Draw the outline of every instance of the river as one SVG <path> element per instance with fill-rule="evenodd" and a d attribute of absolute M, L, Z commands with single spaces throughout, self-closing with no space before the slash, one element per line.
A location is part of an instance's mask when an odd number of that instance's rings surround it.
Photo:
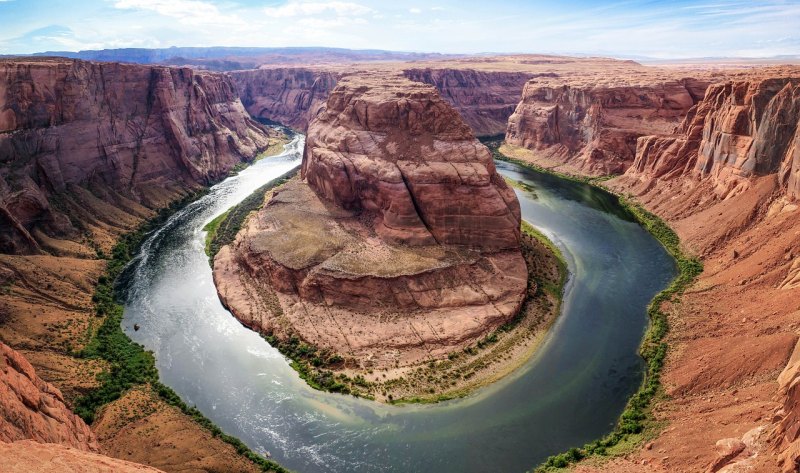
<path fill-rule="evenodd" d="M 223 429 L 261 453 L 269 452 L 274 460 L 297 472 L 524 472 L 551 455 L 593 440 L 610 431 L 629 397 L 641 382 L 644 366 L 636 351 L 647 325 L 646 305 L 677 273 L 673 261 L 656 239 L 627 217 L 614 196 L 588 186 L 501 162 L 496 163 L 501 174 L 530 184 L 535 192 L 516 190 L 524 218 L 552 239 L 564 252 L 571 275 L 566 286 L 562 311 L 537 353 L 512 375 L 467 397 L 432 405 L 391 406 L 343 395 L 314 391 L 297 376 L 283 356 L 260 336 L 239 324 L 218 300 L 204 248 L 204 225 L 270 180 L 299 165 L 304 139 L 299 134 L 282 155 L 262 160 L 211 188 L 210 193 L 179 211 L 147 239 L 123 282 L 125 332 L 155 354 L 161 380 Z"/>

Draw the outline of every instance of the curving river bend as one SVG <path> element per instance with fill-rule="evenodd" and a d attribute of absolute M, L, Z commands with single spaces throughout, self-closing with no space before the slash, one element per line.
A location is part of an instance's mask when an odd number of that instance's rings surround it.
<path fill-rule="evenodd" d="M 204 248 L 204 225 L 270 180 L 300 164 L 304 138 L 298 135 L 280 156 L 264 159 L 213 187 L 209 194 L 180 211 L 146 241 L 122 282 L 125 299 L 124 328 L 130 337 L 155 353 L 161 380 L 223 429 L 261 453 L 268 452 L 283 466 L 299 472 L 452 472 L 524 472 L 551 455 L 609 433 L 629 397 L 640 384 L 644 366 L 636 351 L 647 324 L 646 305 L 675 275 L 674 262 L 656 240 L 624 214 L 615 197 L 585 185 L 497 161 L 501 174 L 534 186 L 534 193 L 517 190 L 524 219 L 534 224 L 563 250 L 571 275 L 565 291 L 562 312 L 536 354 L 516 373 L 466 398 L 433 405 L 387 406 L 366 400 L 315 391 L 302 381 L 279 353 L 255 333 L 243 327 L 223 308 L 216 294 Z"/>

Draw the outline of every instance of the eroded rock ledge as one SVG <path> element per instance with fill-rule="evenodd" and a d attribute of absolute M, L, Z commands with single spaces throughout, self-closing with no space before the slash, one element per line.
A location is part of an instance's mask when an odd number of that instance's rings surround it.
<path fill-rule="evenodd" d="M 98 63 L 56 58 L 28 58 L 0 60 L 0 252 L 31 254 L 46 252 L 59 255 L 94 256 L 94 246 L 109 250 L 117 234 L 132 230 L 138 221 L 152 215 L 152 209 L 159 208 L 226 175 L 237 164 L 251 159 L 270 144 L 266 130 L 249 117 L 237 96 L 232 80 L 223 75 L 175 68 L 112 63 Z"/>
<path fill-rule="evenodd" d="M 396 76 L 363 75 L 344 78 L 332 93 L 325 108 L 309 126 L 301 179 L 295 179 L 273 193 L 264 208 L 252 216 L 233 244 L 222 249 L 215 259 L 214 275 L 222 300 L 243 323 L 257 330 L 284 339 L 294 336 L 325 351 L 335 352 L 363 368 L 388 369 L 439 359 L 480 339 L 518 314 L 527 290 L 527 268 L 520 250 L 520 212 L 516 196 L 496 172 L 489 150 L 480 144 L 452 107 L 441 99 L 435 88 Z"/>

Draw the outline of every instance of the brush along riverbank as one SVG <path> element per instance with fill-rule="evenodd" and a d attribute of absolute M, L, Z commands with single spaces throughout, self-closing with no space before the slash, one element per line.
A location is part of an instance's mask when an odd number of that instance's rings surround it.
<path fill-rule="evenodd" d="M 658 240 L 675 260 L 678 274 L 665 289 L 656 295 L 646 309 L 650 323 L 640 346 L 639 352 L 646 364 L 644 377 L 641 385 L 628 402 L 613 431 L 601 439 L 550 457 L 534 470 L 538 473 L 561 469 L 589 457 L 608 456 L 625 453 L 656 435 L 663 426 L 652 417 L 653 404 L 664 394 L 661 384 L 661 374 L 668 347 L 665 337 L 669 329 L 667 319 L 666 306 L 679 304 L 681 295 L 696 279 L 702 271 L 702 263 L 696 258 L 689 256 L 683 251 L 677 234 L 659 217 L 649 212 L 629 197 L 617 195 L 619 202 L 629 215 Z M 515 159 L 504 154 L 506 148 L 494 143 L 487 143 L 496 159 L 507 161 L 538 172 L 547 173 L 595 187 L 612 195 L 616 195 L 601 185 L 603 178 L 584 178 L 551 171 L 520 159 Z"/>
<path fill-rule="evenodd" d="M 88 423 L 98 423 L 104 426 L 114 424 L 116 430 L 123 430 L 125 423 L 133 424 L 156 412 L 161 416 L 165 415 L 159 405 L 173 406 L 206 433 L 205 438 L 218 439 L 233 448 L 230 454 L 240 456 L 244 462 L 260 471 L 281 473 L 287 471 L 275 462 L 267 459 L 254 452 L 238 439 L 225 433 L 194 407 L 188 405 L 169 387 L 160 382 L 153 354 L 131 340 L 122 329 L 123 309 L 115 289 L 115 284 L 128 264 L 138 252 L 143 242 L 174 214 L 203 195 L 204 191 L 185 198 L 160 211 L 157 216 L 142 223 L 137 230 L 122 236 L 114 247 L 106 265 L 106 271 L 98 280 L 93 299 L 96 314 L 103 319 L 98 328 L 90 327 L 90 340 L 77 356 L 88 359 L 102 360 L 109 367 L 98 376 L 99 387 L 88 392 L 75 400 L 75 411 Z M 128 406 L 135 397 L 145 397 L 147 401 L 133 404 L 146 407 L 145 412 L 131 414 L 129 408 L 122 409 L 125 415 L 119 416 L 120 406 Z M 206 447 L 211 451 L 219 449 L 210 444 L 198 443 L 194 445 L 182 445 L 188 449 L 195 449 L 197 460 L 204 456 Z M 150 435 L 157 436 L 159 426 L 152 426 Z M 196 437 L 194 433 L 186 431 L 186 438 Z M 185 421 L 172 418 L 177 423 Z"/>
<path fill-rule="evenodd" d="M 491 332 L 481 340 L 458 352 L 451 353 L 446 360 L 435 361 L 420 366 L 366 374 L 364 379 L 373 384 L 380 400 L 395 403 L 432 403 L 466 396 L 475 390 L 498 381 L 524 365 L 539 348 L 549 329 L 560 313 L 563 291 L 568 275 L 566 262 L 560 250 L 544 235 L 527 222 L 522 221 L 522 250 L 528 269 L 528 292 L 522 308 L 515 318 Z"/>
<path fill-rule="evenodd" d="M 468 345 L 463 343 L 449 353 L 426 357 L 423 361 L 407 365 L 389 364 L 379 367 L 366 358 L 358 359 L 317 347 L 287 321 L 279 294 L 271 287 L 268 279 L 260 276 L 256 279 L 250 272 L 238 270 L 243 263 L 236 263 L 234 248 L 251 248 L 248 242 L 238 242 L 221 252 L 215 262 L 215 279 L 222 300 L 257 300 L 250 312 L 239 314 L 238 318 L 253 327 L 259 329 L 264 316 L 272 317 L 280 331 L 262 333 L 267 341 L 289 359 L 292 366 L 309 385 L 316 389 L 353 395 L 390 403 L 413 402 L 434 402 L 463 396 L 477 388 L 493 382 L 510 373 L 527 361 L 538 346 L 548 328 L 559 312 L 562 290 L 566 277 L 566 266 L 558 250 L 531 226 L 524 224 L 523 229 L 523 255 L 527 263 L 528 275 L 527 296 L 520 312 L 514 319 L 499 327 L 488 328 L 481 338 Z M 273 193 L 260 189 L 250 201 L 268 203 Z M 237 206 L 229 214 L 250 215 L 255 208 L 248 207 L 242 212 Z M 295 221 L 299 217 L 293 214 L 292 225 L 300 226 L 305 223 Z M 243 288 L 244 294 L 233 294 L 228 291 Z M 235 224 L 250 229 L 247 221 Z M 282 196 L 297 183 L 292 181 Z M 234 310 L 242 305 L 233 304 Z M 264 219 L 260 212 L 257 218 Z"/>

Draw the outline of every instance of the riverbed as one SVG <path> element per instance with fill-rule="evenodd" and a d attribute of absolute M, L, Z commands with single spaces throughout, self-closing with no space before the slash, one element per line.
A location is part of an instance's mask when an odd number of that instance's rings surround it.
<path fill-rule="evenodd" d="M 512 375 L 467 397 L 437 404 L 392 406 L 343 395 L 315 391 L 302 381 L 284 358 L 259 335 L 243 327 L 218 301 L 204 247 L 204 225 L 269 181 L 300 165 L 304 138 L 299 134 L 281 155 L 264 159 L 211 188 L 210 193 L 181 210 L 147 240 L 124 278 L 124 327 L 129 336 L 155 353 L 161 380 L 223 429 L 288 468 L 300 472 L 524 472 L 547 457 L 609 433 L 630 396 L 641 383 L 644 366 L 636 351 L 647 326 L 646 305 L 676 274 L 674 262 L 655 238 L 630 219 L 615 197 L 590 186 L 497 161 L 501 174 L 529 185 L 534 191 L 516 190 L 523 218 L 543 232 L 563 251 L 570 273 L 560 314 L 536 354 Z"/>

